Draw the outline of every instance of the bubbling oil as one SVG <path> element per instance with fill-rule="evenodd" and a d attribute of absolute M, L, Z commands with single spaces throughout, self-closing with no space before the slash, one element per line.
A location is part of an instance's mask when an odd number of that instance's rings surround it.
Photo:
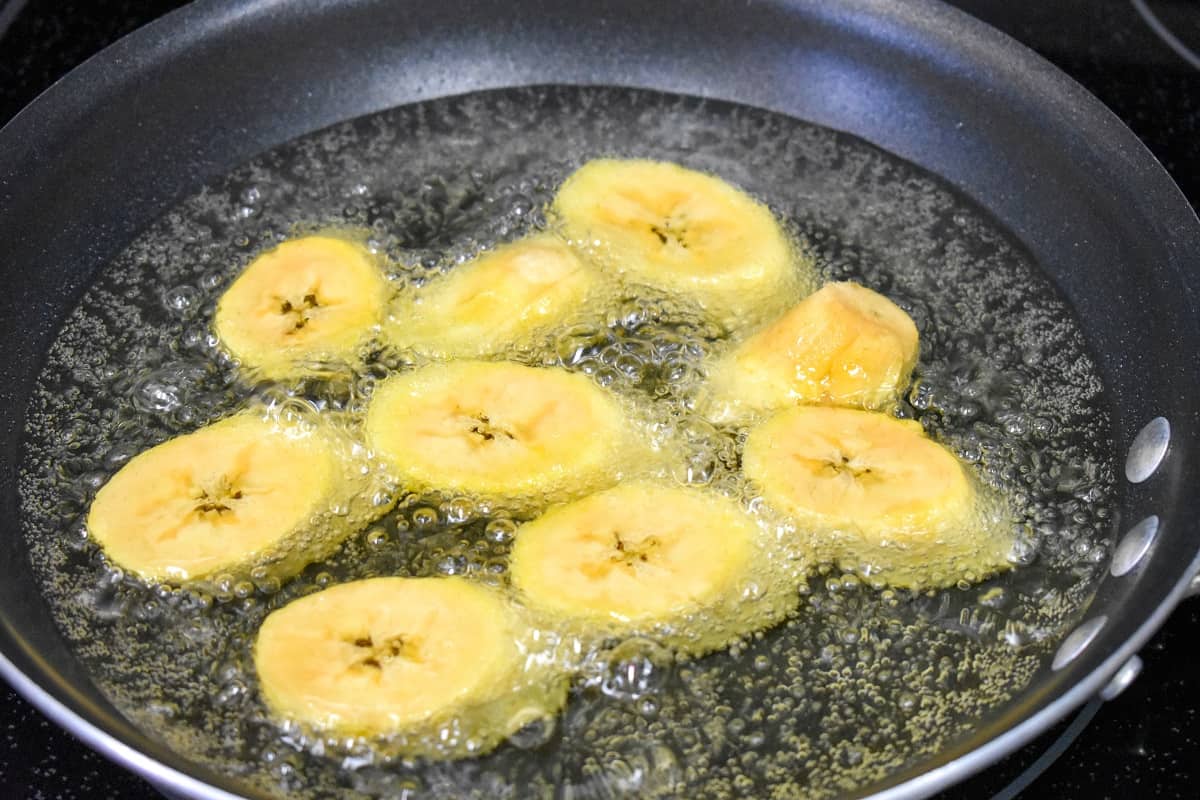
<path fill-rule="evenodd" d="M 415 104 L 334 126 L 275 149 L 190 197 L 142 235 L 99 277 L 63 325 L 31 401 L 20 486 L 25 534 L 34 568 L 62 631 L 112 703 L 149 734 L 268 797 L 830 797 L 850 793 L 962 742 L 1017 700 L 1089 600 L 1108 555 L 1113 479 L 1108 413 L 1095 367 L 1070 311 L 1022 249 L 978 208 L 920 170 L 856 139 L 769 112 L 671 95 L 601 88 L 534 88 L 488 92 Z M 972 466 L 980 481 L 1009 498 L 1019 535 L 1010 558 L 1019 568 L 979 584 L 922 593 L 873 587 L 828 565 L 789 585 L 800 609 L 783 622 L 700 659 L 678 659 L 651 636 L 603 642 L 570 656 L 576 677 L 563 713 L 525 728 L 490 755 L 444 763 L 386 758 L 362 742 L 317 738 L 273 721 L 259 697 L 250 653 L 258 626 L 270 611 L 336 582 L 383 575 L 463 575 L 502 585 L 521 515 L 473 498 L 382 488 L 375 502 L 392 510 L 288 582 L 260 573 L 211 594 L 139 583 L 116 568 L 87 537 L 84 519 L 97 488 L 135 453 L 263 398 L 358 414 L 376 381 L 407 364 L 383 352 L 361 374 L 338 381 L 273 386 L 244 384 L 210 332 L 219 295 L 253 255 L 288 237 L 333 227 L 366 229 L 369 247 L 389 259 L 397 285 L 416 285 L 491 246 L 539 230 L 556 187 L 577 165 L 600 155 L 668 160 L 724 177 L 763 201 L 805 242 L 823 280 L 855 279 L 889 296 L 915 319 L 922 340 L 915 384 L 900 408 Z M 755 507 L 737 464 L 744 433 L 715 428 L 690 410 L 708 356 L 720 347 L 720 331 L 672 298 L 646 291 L 614 296 L 602 315 L 586 314 L 557 330 L 551 341 L 505 355 L 525 363 L 563 366 L 640 403 L 655 441 L 683 443 L 660 476 L 726 494 Z"/>

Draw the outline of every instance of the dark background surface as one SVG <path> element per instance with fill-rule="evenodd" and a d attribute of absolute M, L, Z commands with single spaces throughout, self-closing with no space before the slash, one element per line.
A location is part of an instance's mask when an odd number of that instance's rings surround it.
<path fill-rule="evenodd" d="M 1195 208 L 1200 206 L 1200 71 L 1155 33 L 1131 0 L 953 0 L 957 6 L 993 24 L 1042 54 L 1092 91 L 1131 127 L 1176 179 Z M 1182 606 L 1142 653 L 1146 671 L 1122 696 L 1104 705 L 1059 758 L 1019 796 L 1023 798 L 1110 798 L 1134 796 L 1187 800 L 1200 797 L 1200 650 L 1194 643 L 1200 631 L 1200 599 Z M 113 40 L 183 3 L 166 0 L 0 0 L 0 125 L 9 119 L 61 75 Z M 50 800 L 159 797 L 146 783 L 92 753 L 5 687 L 0 689 L 0 798 Z M 945 800 L 1010 796 L 1011 787 L 1043 754 L 1067 744 L 1068 722 L 982 775 L 944 794 Z M 1143 3 L 1185 46 L 1200 54 L 1200 0 L 1147 0 Z"/>

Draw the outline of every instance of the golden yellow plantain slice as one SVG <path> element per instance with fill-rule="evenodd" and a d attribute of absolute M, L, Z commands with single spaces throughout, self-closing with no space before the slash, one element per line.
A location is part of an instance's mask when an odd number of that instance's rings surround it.
<path fill-rule="evenodd" d="M 767 502 L 796 521 L 802 534 L 810 536 L 818 556 L 893 585 L 916 587 L 950 585 L 962 580 L 977 580 L 1006 567 L 1010 542 L 959 460 L 948 450 L 926 436 L 919 423 L 874 412 L 828 407 L 799 407 L 780 412 L 750 432 L 743 455 L 744 474 L 758 486 Z"/>
<path fill-rule="evenodd" d="M 796 301 L 809 281 L 811 266 L 802 258 L 769 210 L 745 193 L 717 178 L 664 161 L 599 159 L 587 163 L 566 179 L 554 200 L 549 215 L 570 241 L 599 263 L 636 283 L 651 286 L 694 301 L 714 320 L 729 330 L 771 318 Z"/>
<path fill-rule="evenodd" d="M 201 581 L 225 573 L 239 575 L 256 566 L 271 565 L 279 576 L 294 571 L 334 547 L 350 528 L 329 519 L 329 506 L 347 499 L 344 495 L 357 490 L 346 479 L 348 470 L 331 435 L 315 428 L 243 413 L 162 443 L 134 457 L 101 488 L 88 511 L 87 530 L 113 562 L 146 579 L 176 583 Z"/>
<path fill-rule="evenodd" d="M 830 283 L 798 304 L 784 316 L 753 335 L 713 364 L 705 397 L 706 413 L 717 422 L 738 422 L 755 415 L 805 403 L 818 403 L 880 410 L 894 403 L 909 383 L 918 355 L 918 332 L 910 316 L 885 297 L 854 282 Z"/>
<path fill-rule="evenodd" d="M 401 298 L 393 308 L 384 330 L 390 344 L 428 357 L 446 359 L 496 354 L 531 340 L 581 309 L 598 288 L 598 276 L 558 239 L 543 235 L 512 243 L 486 253 Z"/>
<path fill-rule="evenodd" d="M 510 562 L 510 580 L 527 604 L 568 628 L 599 636 L 649 633 L 681 651 L 698 654 L 727 645 L 734 638 L 773 625 L 795 606 L 798 596 L 793 582 L 776 580 L 762 587 L 763 576 L 771 574 L 758 525 L 731 500 L 706 490 L 639 482 L 622 485 L 556 508 L 518 530 Z"/>
<path fill-rule="evenodd" d="M 383 577 L 341 584 L 290 603 L 266 617 L 255 642 L 254 660 L 264 700 L 277 716 L 335 735 L 384 738 L 387 749 L 407 755 L 447 758 L 481 754 L 530 721 L 555 714 L 565 700 L 565 681 L 527 655 L 527 631 L 498 593 L 460 578 L 415 578 Z"/>
<path fill-rule="evenodd" d="M 400 482 L 415 488 L 453 491 L 492 497 L 551 499 L 575 496 L 616 482 L 634 451 L 631 430 L 617 401 L 584 376 L 553 369 L 529 367 L 509 362 L 465 361 L 431 365 L 387 379 L 378 387 L 367 408 L 366 433 L 370 447 L 382 458 Z"/>
<path fill-rule="evenodd" d="M 282 379 L 318 370 L 323 362 L 352 363 L 357 359 L 359 346 L 382 319 L 388 292 L 387 282 L 371 254 L 356 243 L 328 236 L 310 236 L 288 241 L 257 257 L 224 293 L 215 311 L 214 326 L 217 336 L 230 354 L 252 373 L 268 379 Z"/>

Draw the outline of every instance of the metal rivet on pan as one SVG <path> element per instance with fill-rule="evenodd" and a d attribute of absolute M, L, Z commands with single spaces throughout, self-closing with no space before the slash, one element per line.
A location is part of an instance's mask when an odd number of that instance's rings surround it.
<path fill-rule="evenodd" d="M 1136 566 L 1144 556 L 1156 538 L 1159 526 L 1159 518 L 1155 515 L 1151 515 L 1138 523 L 1125 534 L 1115 549 L 1110 568 L 1111 574 L 1116 577 L 1126 574 Z"/>
<path fill-rule="evenodd" d="M 1135 437 L 1130 447 L 1125 466 L 1126 478 L 1133 483 L 1139 483 L 1151 477 L 1159 466 L 1166 452 L 1170 437 L 1170 425 L 1164 417 L 1157 417 L 1149 422 Z"/>
<path fill-rule="evenodd" d="M 1114 699 L 1130 686 L 1142 671 L 1143 663 L 1138 655 L 1134 655 L 1121 667 L 1100 692 L 1101 699 L 1108 701 Z"/>
<path fill-rule="evenodd" d="M 1053 670 L 1058 670 L 1064 667 L 1080 655 L 1080 654 L 1095 637 L 1107 621 L 1107 617 L 1102 615 L 1094 618 L 1080 625 L 1063 641 L 1055 655 L 1051 666 Z"/>

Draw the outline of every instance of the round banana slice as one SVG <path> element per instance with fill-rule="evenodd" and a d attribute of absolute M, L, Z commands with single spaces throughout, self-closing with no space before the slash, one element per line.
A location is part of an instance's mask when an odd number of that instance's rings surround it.
<path fill-rule="evenodd" d="M 345 467 L 330 436 L 311 427 L 271 420 L 245 412 L 158 445 L 132 458 L 97 493 L 86 520 L 89 533 L 114 563 L 149 580 L 177 583 L 200 581 L 222 574 L 240 575 L 255 566 L 271 566 L 278 577 L 292 573 L 333 547 L 348 530 L 327 518 L 330 507 L 344 491 Z"/>
<path fill-rule="evenodd" d="M 1000 534 L 1001 526 L 992 520 L 965 469 L 951 452 L 927 437 L 917 421 L 897 419 L 881 413 L 839 408 L 799 407 L 780 412 L 749 433 L 743 456 L 743 470 L 773 507 L 792 517 L 811 539 L 818 557 L 893 585 L 916 587 L 949 585 L 965 579 L 974 581 L 1005 567 L 1009 545 Z"/>
<path fill-rule="evenodd" d="M 729 329 L 771 318 L 794 302 L 808 280 L 808 269 L 767 207 L 718 178 L 665 162 L 602 159 L 588 162 L 563 182 L 549 213 L 568 239 L 600 263 L 632 280 L 694 300 L 717 322 Z"/>
<path fill-rule="evenodd" d="M 366 335 L 381 322 L 388 292 L 386 279 L 367 250 L 346 240 L 325 236 L 310 236 L 285 242 L 256 258 L 223 294 L 213 318 L 216 335 L 234 358 L 251 371 L 267 379 L 279 379 L 320 369 L 320 364 L 353 362 Z"/>
<path fill-rule="evenodd" d="M 554 509 L 518 530 L 510 560 L 510 579 L 528 606 L 562 623 L 600 636 L 651 633 L 682 652 L 697 654 L 726 646 L 733 638 L 767 627 L 785 616 L 799 598 L 793 582 L 772 581 L 763 587 L 763 576 L 771 572 L 762 552 L 759 527 L 733 501 L 705 490 L 631 482 Z"/>
<path fill-rule="evenodd" d="M 377 388 L 367 410 L 366 433 L 370 447 L 388 464 L 398 481 L 419 488 L 498 497 L 554 499 L 575 496 L 616 482 L 631 451 L 632 436 L 619 403 L 584 376 L 553 369 L 529 367 L 509 362 L 466 361 L 431 365 L 387 379 Z"/>
<path fill-rule="evenodd" d="M 301 598 L 270 614 L 261 626 L 253 651 L 263 699 L 276 715 L 324 733 L 385 739 L 384 746 L 401 754 L 445 758 L 481 754 L 533 720 L 555 714 L 565 700 L 565 682 L 529 656 L 524 628 L 497 593 L 461 578 L 412 578 L 384 577 L 345 583 Z"/>
<path fill-rule="evenodd" d="M 819 403 L 879 410 L 896 402 L 898 395 L 908 386 L 918 355 L 918 332 L 909 315 L 885 297 L 854 282 L 830 283 L 795 306 L 788 314 L 751 336 L 714 364 L 706 391 L 706 413 L 717 422 L 737 422 L 754 415 L 805 403 Z"/>
<path fill-rule="evenodd" d="M 432 358 L 462 358 L 495 354 L 532 339 L 582 308 L 598 287 L 598 276 L 558 239 L 544 234 L 501 247 L 455 269 L 402 299 L 394 307 L 385 328 L 387 338 L 393 345 Z"/>

